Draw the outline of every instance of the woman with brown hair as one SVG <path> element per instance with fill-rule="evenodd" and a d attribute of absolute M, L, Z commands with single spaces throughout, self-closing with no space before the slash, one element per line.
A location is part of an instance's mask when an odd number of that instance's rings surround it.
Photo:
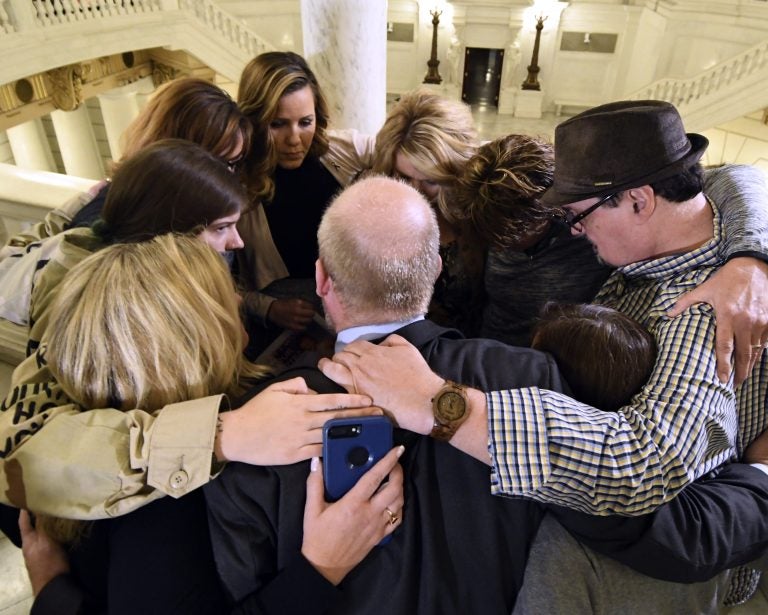
<path fill-rule="evenodd" d="M 239 171 L 240 164 L 251 142 L 253 128 L 230 96 L 216 85 L 199 78 L 187 77 L 172 81 L 159 88 L 139 114 L 126 129 L 121 138 L 123 150 L 120 160 L 114 163 L 110 176 L 114 174 L 123 162 L 133 157 L 136 153 L 159 140 L 173 138 L 186 140 L 197 144 L 227 164 L 231 171 Z M 90 226 L 98 217 L 110 186 L 109 180 L 93 199 L 76 214 L 67 228 Z"/>
<path fill-rule="evenodd" d="M 276 329 L 304 330 L 319 308 L 314 291 L 314 264 L 317 258 L 317 230 L 323 210 L 337 191 L 348 184 L 364 169 L 369 167 L 373 144 L 371 139 L 350 131 L 329 131 L 329 110 L 316 77 L 302 57 L 292 52 L 268 52 L 257 56 L 244 68 L 239 85 L 238 104 L 253 126 L 254 135 L 249 154 L 244 162 L 246 179 L 255 203 L 252 210 L 243 215 L 239 227 L 246 246 L 238 255 L 239 271 L 247 313 L 251 322 L 272 329 L 266 332 L 259 325 L 252 330 L 268 339 L 276 334 Z"/>
<path fill-rule="evenodd" d="M 543 304 L 551 300 L 568 303 L 590 302 L 610 272 L 610 268 L 598 262 L 590 245 L 585 239 L 572 237 L 567 226 L 554 217 L 552 210 L 541 203 L 540 197 L 552 183 L 554 160 L 553 146 L 543 138 L 512 134 L 482 145 L 457 177 L 442 201 L 452 219 L 463 220 L 475 230 L 480 249 L 486 252 L 484 274 L 485 303 L 482 309 L 481 336 L 520 346 L 530 346 L 532 327 Z"/>
<path fill-rule="evenodd" d="M 247 150 L 251 137 L 251 126 L 228 94 L 213 84 L 202 79 L 189 77 L 172 81 L 160 88 L 144 108 L 123 133 L 121 140 L 124 146 L 120 161 L 115 163 L 112 170 L 113 175 L 122 162 L 129 159 L 145 147 L 162 139 L 174 138 L 187 140 L 197 144 L 225 162 L 232 171 L 236 171 Z M 89 226 L 97 219 L 110 185 L 108 182 L 92 201 L 85 206 L 73 219 L 70 228 Z"/>
<path fill-rule="evenodd" d="M 245 155 L 252 138 L 252 127 L 235 102 L 226 92 L 212 83 L 196 77 L 184 77 L 172 81 L 159 88 L 141 112 L 125 131 L 121 139 L 124 145 L 121 160 L 126 160 L 145 147 L 161 139 L 172 138 L 184 139 L 197 144 L 224 161 L 233 169 L 238 167 Z"/>
<path fill-rule="evenodd" d="M 245 192 L 221 160 L 191 142 L 177 139 L 155 141 L 121 164 L 116 171 L 99 218 L 93 227 L 66 231 L 56 252 L 37 277 L 31 296 L 28 355 L 36 349 L 41 335 L 48 323 L 49 307 L 63 275 L 75 264 L 93 252 L 109 244 L 142 241 L 170 231 L 199 235 L 221 253 L 242 248 L 242 242 L 235 226 L 247 202 Z"/>

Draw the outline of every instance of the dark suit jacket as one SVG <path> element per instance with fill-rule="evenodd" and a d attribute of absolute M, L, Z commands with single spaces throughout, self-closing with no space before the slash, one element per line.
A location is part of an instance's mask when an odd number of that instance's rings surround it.
<path fill-rule="evenodd" d="M 404 443 L 405 505 L 402 524 L 388 544 L 376 548 L 341 584 L 338 591 L 325 587 L 300 556 L 307 462 L 285 467 L 259 468 L 232 463 L 218 479 L 206 486 L 215 558 L 225 586 L 242 613 L 301 613 L 410 614 L 509 614 L 520 587 L 528 550 L 543 513 L 541 507 L 523 500 L 493 497 L 489 488 L 489 468 L 447 444 L 396 429 L 396 440 Z M 533 350 L 509 347 L 493 340 L 462 340 L 460 334 L 422 320 L 397 332 L 417 346 L 433 369 L 443 376 L 484 389 L 534 385 L 560 390 L 564 386 L 551 356 Z M 283 376 L 305 375 L 314 390 L 335 392 L 339 389 L 315 370 L 293 371 Z"/>
<path fill-rule="evenodd" d="M 389 544 L 375 549 L 336 589 L 324 580 L 300 555 L 307 463 L 265 469 L 231 463 L 222 476 L 205 488 L 217 567 L 238 613 L 339 613 L 448 614 L 510 612 L 522 580 L 528 550 L 544 509 L 534 502 L 489 495 L 489 468 L 444 443 L 396 429 L 396 439 L 407 446 L 401 461 L 405 475 L 405 504 L 403 523 Z M 767 547 L 768 477 L 748 466 L 734 465 L 726 469 L 718 480 L 696 483 L 654 515 L 642 517 L 595 517 L 560 508 L 552 509 L 562 523 L 589 546 L 652 576 L 681 581 L 703 580 L 726 568 L 758 557 Z M 525 386 L 562 390 L 565 386 L 550 356 L 529 349 L 513 348 L 490 340 L 464 340 L 458 333 L 422 320 L 397 332 L 416 346 L 436 373 L 486 391 Z M 341 390 L 314 369 L 288 371 L 280 379 L 303 375 L 311 388 L 323 392 Z"/>
<path fill-rule="evenodd" d="M 549 507 L 550 511 L 577 540 L 595 550 L 621 562 L 642 573 L 661 580 L 684 583 L 706 581 L 722 571 L 752 562 L 768 551 L 768 476 L 760 470 L 744 464 L 735 463 L 720 468 L 715 478 L 702 479 L 687 486 L 675 499 L 659 508 L 655 513 L 638 517 L 596 517 L 559 507 Z"/>

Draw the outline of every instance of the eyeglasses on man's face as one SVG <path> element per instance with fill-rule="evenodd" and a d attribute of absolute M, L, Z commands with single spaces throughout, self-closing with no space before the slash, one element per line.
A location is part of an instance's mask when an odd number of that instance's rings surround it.
<path fill-rule="evenodd" d="M 601 198 L 595 203 L 582 212 L 577 214 L 570 210 L 566 209 L 563 213 L 562 219 L 569 227 L 574 228 L 588 216 L 591 214 L 601 206 L 615 198 L 620 193 L 611 193 Z"/>

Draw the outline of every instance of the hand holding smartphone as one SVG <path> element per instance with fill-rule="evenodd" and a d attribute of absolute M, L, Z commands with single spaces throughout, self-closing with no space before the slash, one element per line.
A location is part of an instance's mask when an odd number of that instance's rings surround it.
<path fill-rule="evenodd" d="M 398 461 L 405 447 L 389 448 L 380 460 L 367 470 L 359 470 L 370 463 L 363 461 L 363 452 L 350 453 L 358 445 L 352 443 L 366 432 L 359 419 L 350 419 L 352 426 L 325 436 L 327 459 L 340 459 L 341 463 L 335 461 L 329 464 L 338 469 L 326 473 L 326 464 L 313 459 L 307 479 L 307 497 L 304 513 L 304 530 L 301 554 L 330 582 L 337 584 L 368 555 L 374 546 L 384 544 L 399 527 L 404 505 L 403 484 L 403 470 Z M 338 495 L 343 492 L 352 474 L 360 474 L 359 481 L 339 500 L 330 504 L 326 498 L 325 477 L 330 476 L 333 494 Z M 389 440 L 390 425 L 382 424 L 385 440 Z M 354 472 L 350 465 L 358 467 L 358 471 Z M 372 437 L 370 432 L 364 439 Z M 361 445 L 370 453 L 371 449 Z"/>

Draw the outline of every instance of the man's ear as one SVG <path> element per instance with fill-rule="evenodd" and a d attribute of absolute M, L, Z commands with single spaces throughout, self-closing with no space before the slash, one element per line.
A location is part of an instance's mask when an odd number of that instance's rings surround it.
<path fill-rule="evenodd" d="M 321 298 L 326 296 L 331 289 L 333 284 L 332 280 L 328 274 L 321 259 L 317 259 L 315 266 L 316 294 Z"/>
<path fill-rule="evenodd" d="M 627 198 L 630 202 L 634 214 L 638 216 L 637 220 L 640 224 L 646 222 L 654 213 L 656 206 L 655 194 L 650 185 L 645 185 L 640 187 L 631 189 L 627 191 Z"/>

